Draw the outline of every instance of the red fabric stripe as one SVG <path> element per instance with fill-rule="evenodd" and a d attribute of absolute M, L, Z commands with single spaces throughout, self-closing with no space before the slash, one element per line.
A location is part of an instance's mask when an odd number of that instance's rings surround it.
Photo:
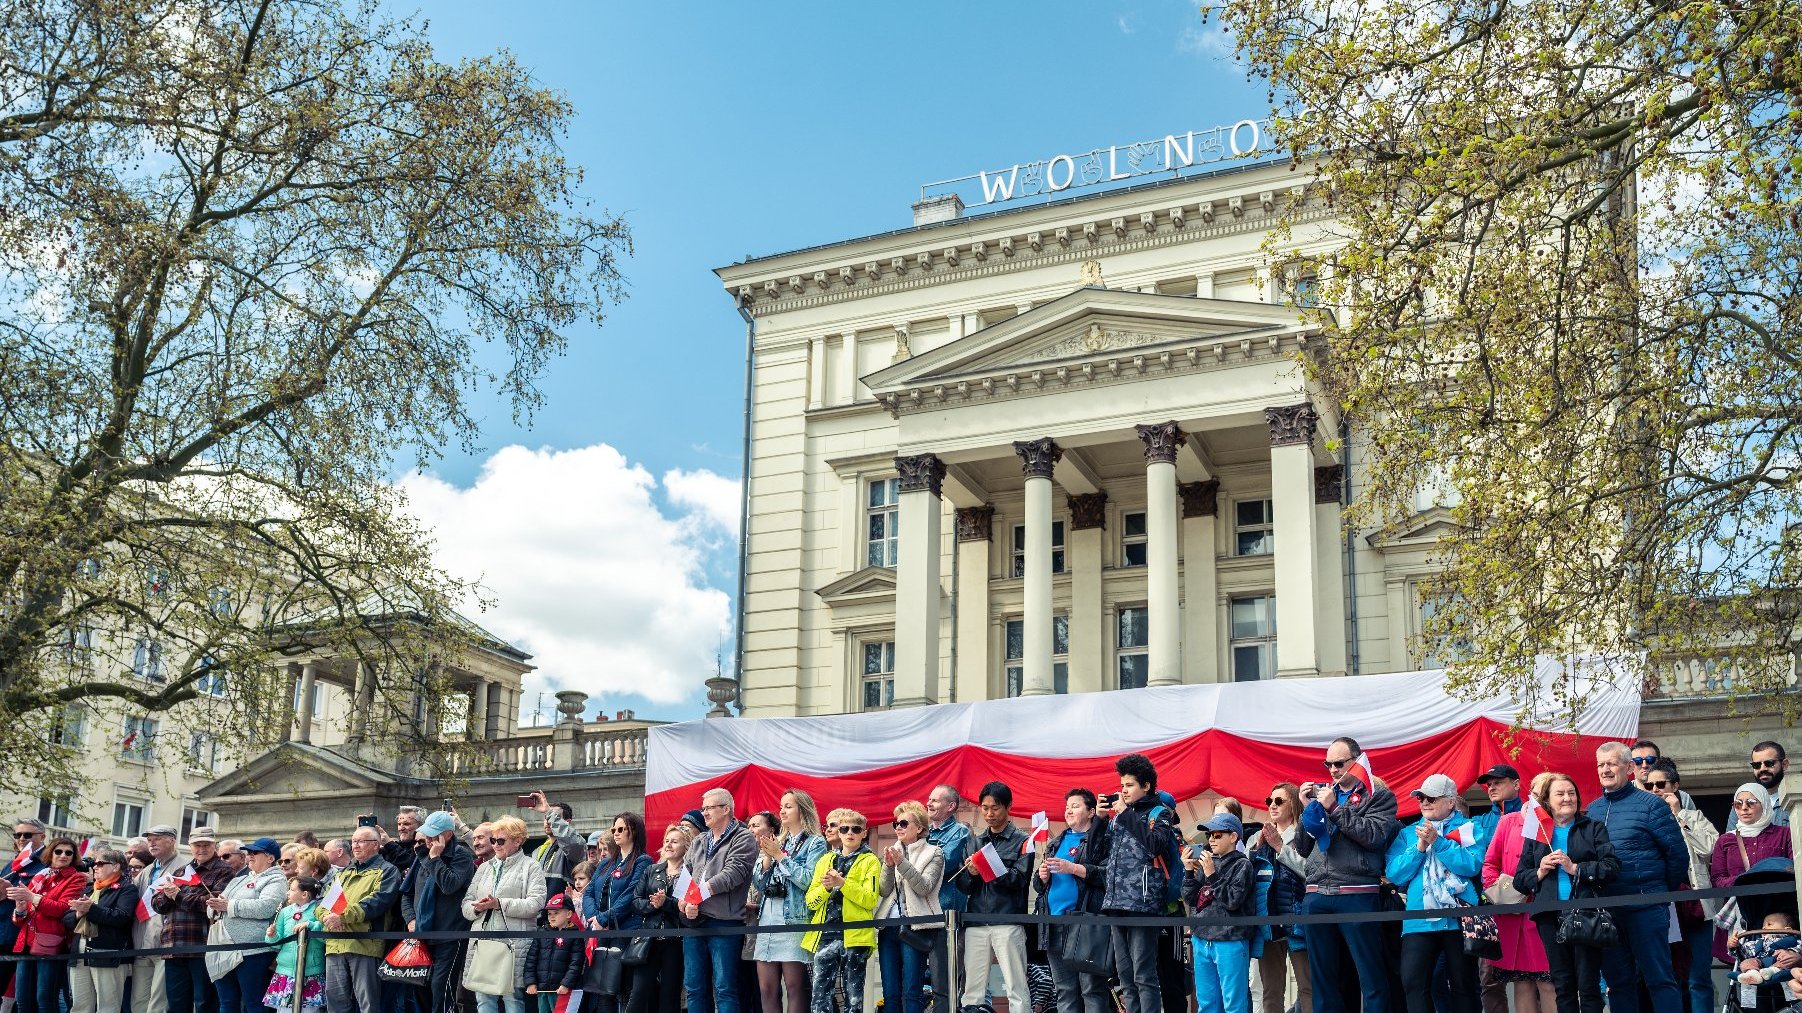
<path fill-rule="evenodd" d="M 1015 812 L 1062 811 L 1066 790 L 1080 785 L 1101 793 L 1117 789 L 1113 755 L 1079 758 L 1042 758 L 1010 755 L 970 745 L 884 768 L 825 777 L 798 774 L 752 763 L 730 774 L 646 796 L 646 814 L 654 838 L 689 809 L 698 808 L 703 791 L 720 786 L 732 792 L 740 819 L 761 809 L 776 810 L 784 790 L 797 787 L 811 794 L 822 812 L 840 805 L 859 809 L 873 824 L 890 822 L 894 806 L 907 799 L 924 800 L 934 785 L 948 783 L 973 800 L 984 783 L 1000 779 L 1013 790 Z M 1524 783 L 1541 770 L 1557 770 L 1573 776 L 1588 799 L 1600 792 L 1594 769 L 1594 749 L 1609 739 L 1523 729 L 1513 732 L 1498 722 L 1482 719 L 1405 744 L 1368 751 L 1380 778 L 1395 792 L 1404 817 L 1419 812 L 1409 793 L 1429 775 L 1442 772 L 1464 787 L 1495 763 L 1509 763 L 1521 771 Z M 1268 790 L 1279 781 L 1321 781 L 1325 775 L 1321 747 L 1266 744 L 1214 729 L 1143 751 L 1159 771 L 1159 786 L 1181 803 L 1211 790 L 1239 801 L 1252 819 L 1261 812 Z"/>

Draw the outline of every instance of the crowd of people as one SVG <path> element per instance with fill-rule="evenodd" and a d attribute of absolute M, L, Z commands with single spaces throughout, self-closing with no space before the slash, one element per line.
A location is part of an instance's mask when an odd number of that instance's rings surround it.
<path fill-rule="evenodd" d="M 568 805 L 531 795 L 544 843 L 529 851 L 526 820 L 510 815 L 469 828 L 450 810 L 399 809 L 391 834 L 371 814 L 346 839 L 220 840 L 212 828 L 194 828 L 184 862 L 173 826 L 156 826 L 123 848 L 91 851 L 27 818 L 17 821 L 0 910 L 0 976 L 9 1013 L 261 1013 L 265 1009 L 381 1013 L 861 1013 L 872 962 L 888 1013 L 924 1013 L 929 991 L 950 992 L 964 1011 L 990 1006 L 991 965 L 1012 1013 L 1033 1010 L 1035 966 L 1044 966 L 1055 1013 L 1187 1013 L 1250 1013 L 1255 979 L 1263 1013 L 1600 1013 L 1715 1013 L 1716 962 L 1734 987 L 1773 989 L 1773 1008 L 1802 1001 L 1797 920 L 1782 910 L 1748 920 L 1734 898 L 1464 917 L 1359 918 L 1385 909 L 1430 912 L 1539 898 L 1632 897 L 1730 885 L 1769 860 L 1791 858 L 1787 816 L 1776 800 L 1788 758 L 1777 742 L 1758 743 L 1724 829 L 1715 827 L 1682 788 L 1676 763 L 1648 741 L 1603 744 L 1594 755 L 1601 796 L 1586 800 L 1570 774 L 1545 770 L 1525 784 L 1513 766 L 1495 765 L 1477 779 L 1491 806 L 1473 818 L 1454 779 L 1437 773 L 1408 789 L 1420 816 L 1404 825 L 1394 790 L 1371 772 L 1357 741 L 1340 737 L 1326 749 L 1320 781 L 1273 784 L 1254 830 L 1238 801 L 1225 800 L 1187 835 L 1150 759 L 1134 753 L 1116 761 L 1117 791 L 1069 787 L 1057 835 L 1042 820 L 1021 828 L 1008 784 L 990 781 L 975 795 L 973 824 L 959 821 L 966 802 L 950 784 L 879 814 L 820 806 L 800 789 L 742 820 L 732 794 L 717 787 L 663 833 L 653 854 L 643 816 L 627 811 L 585 839 Z M 354 933 L 454 933 L 523 931 L 521 938 L 382 940 Z M 945 911 L 964 912 L 957 953 L 941 941 Z M 586 928 L 640 933 L 607 941 L 555 934 Z M 1087 915 L 1084 920 L 1025 923 L 1026 914 Z M 735 931 L 655 936 L 673 927 Z M 1154 921 L 1168 915 L 1200 916 L 1186 925 Z M 1340 916 L 1286 925 L 1290 915 Z M 207 953 L 155 953 L 211 944 Z M 871 843 L 884 822 L 894 840 Z"/>

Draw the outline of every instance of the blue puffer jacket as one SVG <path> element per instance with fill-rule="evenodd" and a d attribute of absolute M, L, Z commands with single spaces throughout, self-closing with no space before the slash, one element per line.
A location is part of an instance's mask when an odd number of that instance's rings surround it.
<path fill-rule="evenodd" d="M 1620 873 L 1602 889 L 1603 896 L 1618 896 L 1661 892 L 1676 889 L 1688 880 L 1688 852 L 1679 825 L 1666 804 L 1660 797 L 1629 782 L 1626 786 L 1606 793 L 1586 807 L 1588 816 L 1606 826 L 1608 838 L 1619 860 Z"/>

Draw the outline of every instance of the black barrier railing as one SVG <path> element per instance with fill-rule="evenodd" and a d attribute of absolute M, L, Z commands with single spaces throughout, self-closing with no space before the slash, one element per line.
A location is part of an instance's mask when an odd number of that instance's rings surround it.
<path fill-rule="evenodd" d="M 1517 914 L 1532 915 L 1580 909 L 1644 908 L 1687 901 L 1779 895 L 1797 892 L 1793 881 L 1621 896 L 1536 900 L 1518 904 L 1485 904 L 1421 910 L 1379 910 L 1355 913 L 1314 914 L 1147 916 L 1000 914 L 964 913 L 833 923 L 831 931 L 909 927 L 945 930 L 922 933 L 930 938 L 936 1013 L 951 1013 L 959 1000 L 961 962 L 950 958 L 961 951 L 960 938 L 963 925 L 1067 925 L 1100 923 L 1113 927 L 1182 927 L 1217 926 L 1245 927 L 1396 922 L 1400 921 Z M 703 926 L 613 930 L 571 929 L 567 930 L 314 932 L 302 926 L 291 939 L 303 955 L 310 940 L 348 940 L 445 942 L 490 939 L 585 939 L 627 941 L 638 938 L 671 939 L 815 932 L 823 926 L 811 924 L 788 925 L 720 924 Z M 96 950 L 48 955 L 0 954 L 0 963 L 33 960 L 68 962 L 93 958 L 132 960 L 154 957 L 193 957 L 215 952 L 275 950 L 281 944 L 264 941 L 120 950 Z M 301 1013 L 301 989 L 296 988 L 294 1013 Z"/>

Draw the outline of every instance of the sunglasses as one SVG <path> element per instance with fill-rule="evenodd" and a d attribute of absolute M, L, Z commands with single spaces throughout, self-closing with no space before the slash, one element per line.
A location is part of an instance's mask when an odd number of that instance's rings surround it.
<path fill-rule="evenodd" d="M 1329 770 L 1333 770 L 1343 768 L 1349 765 L 1352 761 L 1348 759 L 1339 761 L 1329 760 L 1323 761 L 1323 767 Z"/>
<path fill-rule="evenodd" d="M 1270 797 L 1265 800 L 1266 807 L 1275 807 L 1287 803 L 1287 799 L 1282 797 Z"/>
<path fill-rule="evenodd" d="M 1210 831 L 1207 836 L 1210 841 L 1219 839 L 1232 837 L 1236 836 L 1232 831 Z"/>
<path fill-rule="evenodd" d="M 896 819 L 893 825 L 897 830 L 909 828 L 911 826 L 911 822 L 906 819 Z"/>
<path fill-rule="evenodd" d="M 52 851 L 53 857 L 76 857 L 76 851 L 65 849 L 56 849 Z"/>
<path fill-rule="evenodd" d="M 1734 808 L 1761 808 L 1764 804 L 1754 799 L 1735 799 L 1732 804 Z"/>
<path fill-rule="evenodd" d="M 865 828 L 863 825 L 840 825 L 836 828 L 840 834 L 860 834 L 864 832 Z"/>
<path fill-rule="evenodd" d="M 1750 761 L 1749 766 L 1753 771 L 1769 769 L 1775 770 L 1782 764 L 1782 760 L 1756 760 Z"/>
<path fill-rule="evenodd" d="M 38 836 L 38 832 L 34 831 L 20 832 L 15 831 L 12 836 L 14 840 L 27 839 Z"/>
<path fill-rule="evenodd" d="M 1649 757 L 1632 757 L 1631 762 L 1637 766 L 1650 766 L 1656 763 L 1659 757 L 1655 756 Z"/>
<path fill-rule="evenodd" d="M 1646 781 L 1646 787 L 1651 790 L 1660 791 L 1668 789 L 1672 787 L 1672 783 L 1667 780 L 1660 781 L 1652 780 Z"/>

